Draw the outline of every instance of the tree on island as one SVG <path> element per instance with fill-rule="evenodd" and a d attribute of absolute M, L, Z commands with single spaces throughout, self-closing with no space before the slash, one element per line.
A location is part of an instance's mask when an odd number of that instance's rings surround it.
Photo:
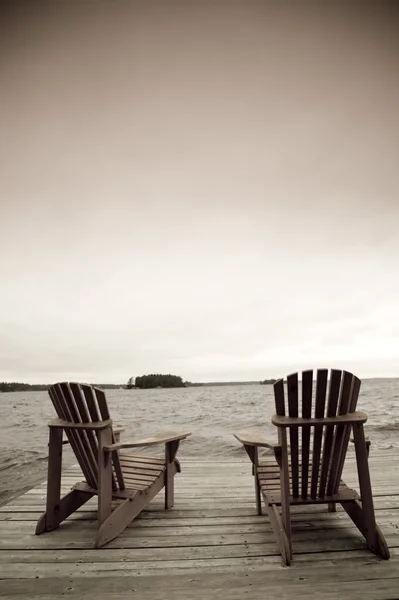
<path fill-rule="evenodd" d="M 127 389 L 131 389 L 135 387 L 134 381 L 134 377 L 130 377 L 127 383 L 126 388 Z"/>
<path fill-rule="evenodd" d="M 166 388 L 177 388 L 186 387 L 181 377 L 169 374 L 165 375 L 161 374 L 151 374 L 147 375 L 136 377 L 135 382 L 135 386 L 141 389 Z"/>
<path fill-rule="evenodd" d="M 277 380 L 275 379 L 266 379 L 262 381 L 259 383 L 262 385 L 272 384 L 276 383 Z"/>

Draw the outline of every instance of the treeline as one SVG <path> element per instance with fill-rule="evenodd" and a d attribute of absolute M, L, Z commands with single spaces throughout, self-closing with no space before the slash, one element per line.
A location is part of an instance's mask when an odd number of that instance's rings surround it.
<path fill-rule="evenodd" d="M 0 382 L 0 392 L 8 392 L 31 391 L 43 391 L 47 390 L 49 386 L 44 384 L 34 384 L 32 385 L 24 383 L 13 382 L 7 383 L 9 382 Z"/>
<path fill-rule="evenodd" d="M 266 379 L 262 381 L 259 383 L 262 385 L 272 384 L 276 383 L 277 380 L 275 379 Z"/>
<path fill-rule="evenodd" d="M 206 387 L 227 386 L 231 386 L 254 385 L 259 385 L 259 381 L 227 381 L 219 382 L 221 381 L 215 382 L 203 382 L 199 383 L 186 381 L 185 384 L 186 387 Z"/>
<path fill-rule="evenodd" d="M 12 392 L 35 391 L 47 391 L 50 386 L 47 384 L 30 384 L 15 382 L 0 382 L 0 392 Z M 124 386 L 121 384 L 90 384 L 98 388 L 106 390 L 107 389 L 118 389 Z"/>
<path fill-rule="evenodd" d="M 185 384 L 180 376 L 177 376 L 169 374 L 164 375 L 162 374 L 150 374 L 148 375 L 139 376 L 135 378 L 135 383 L 134 387 L 141 389 L 162 388 L 180 388 L 185 387 Z M 131 382 L 132 377 L 129 381 Z"/>
<path fill-rule="evenodd" d="M 101 384 L 91 383 L 90 385 L 104 390 L 111 389 L 120 389 L 124 387 L 124 385 L 122 384 Z"/>

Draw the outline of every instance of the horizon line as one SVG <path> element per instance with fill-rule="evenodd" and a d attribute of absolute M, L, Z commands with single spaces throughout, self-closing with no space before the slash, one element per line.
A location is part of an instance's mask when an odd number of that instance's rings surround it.
<path fill-rule="evenodd" d="M 263 379 L 237 380 L 220 380 L 198 381 L 184 381 L 184 383 L 188 383 L 193 386 L 198 384 L 202 385 L 219 384 L 261 384 L 266 380 L 271 380 L 278 381 L 282 379 L 286 382 L 287 374 L 283 377 L 275 378 L 272 377 Z M 38 383 L 30 383 L 27 381 L 22 381 L 12 380 L 6 381 L 5 380 L 0 382 L 0 383 L 28 385 L 33 386 L 50 386 L 57 382 L 53 381 L 49 383 L 42 382 Z M 399 379 L 399 375 L 395 375 L 391 376 L 376 376 L 358 377 L 362 381 L 366 380 L 387 379 Z M 99 381 L 101 382 L 90 382 L 90 385 L 97 385 L 121 387 L 124 387 L 128 384 L 119 382 L 118 383 Z M 76 379 L 59 379 L 58 382 L 78 382 Z M 299 382 L 302 382 L 302 379 L 298 379 Z M 315 383 L 318 379 L 313 379 Z"/>

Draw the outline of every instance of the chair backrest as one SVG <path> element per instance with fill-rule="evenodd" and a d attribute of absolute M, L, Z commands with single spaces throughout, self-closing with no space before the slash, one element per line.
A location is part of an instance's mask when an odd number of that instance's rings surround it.
<path fill-rule="evenodd" d="M 88 385 L 76 383 L 63 382 L 52 385 L 49 389 L 49 395 L 59 418 L 72 423 L 93 422 L 98 422 L 110 419 L 108 408 L 105 395 L 101 389 Z M 94 489 L 98 489 L 98 450 L 99 446 L 97 434 L 93 431 L 66 429 L 66 435 L 88 484 Z M 118 452 L 114 452 L 112 457 L 113 465 L 112 485 L 114 490 L 125 488 L 122 471 L 120 467 Z M 111 440 L 115 441 L 113 432 Z"/>
<path fill-rule="evenodd" d="M 289 461 L 291 465 L 290 492 L 294 498 L 322 498 L 337 493 L 344 465 L 351 429 L 350 425 L 318 425 L 289 428 Z M 284 393 L 284 381 L 281 379 L 274 384 L 276 413 L 281 416 L 309 418 L 322 418 L 348 414 L 355 411 L 361 384 L 360 380 L 349 372 L 332 369 L 329 376 L 327 369 L 318 369 L 314 383 L 312 370 L 302 371 L 302 381 L 299 382 L 298 372 L 287 376 L 287 394 Z"/>

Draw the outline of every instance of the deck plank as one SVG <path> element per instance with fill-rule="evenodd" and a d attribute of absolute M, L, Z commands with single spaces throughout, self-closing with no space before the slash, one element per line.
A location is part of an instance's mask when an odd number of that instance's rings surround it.
<path fill-rule="evenodd" d="M 182 460 L 182 474 L 176 477 L 176 503 L 174 508 L 164 511 L 162 492 L 151 504 L 119 537 L 101 550 L 92 549 L 96 527 L 96 499 L 92 500 L 74 514 L 56 531 L 40 536 L 34 536 L 35 524 L 45 504 L 45 485 L 41 484 L 0 508 L 0 596 L 16 600 L 46 600 L 63 595 L 72 599 L 95 600 L 130 600 L 134 593 L 143 600 L 230 599 L 317 599 L 322 597 L 331 600 L 346 597 L 356 599 L 391 600 L 399 596 L 399 454 L 373 451 L 370 460 L 377 520 L 391 549 L 391 561 L 382 561 L 367 550 L 364 540 L 343 510 L 328 514 L 324 506 L 299 506 L 292 510 L 293 545 L 294 555 L 291 568 L 283 567 L 268 517 L 256 515 L 250 462 L 242 460 L 221 462 Z M 351 486 L 357 487 L 355 456 L 350 454 L 344 472 L 344 480 Z M 63 492 L 82 478 L 77 467 L 66 469 L 63 479 Z"/>

